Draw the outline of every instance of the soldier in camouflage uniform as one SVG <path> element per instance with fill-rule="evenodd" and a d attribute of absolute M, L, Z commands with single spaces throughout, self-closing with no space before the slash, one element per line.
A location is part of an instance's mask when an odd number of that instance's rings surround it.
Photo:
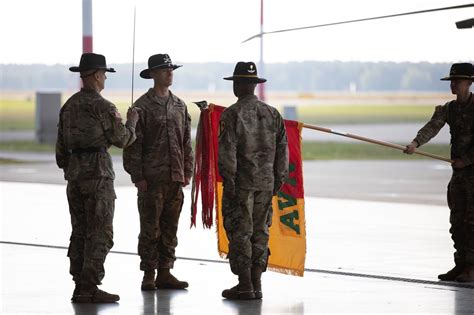
<path fill-rule="evenodd" d="M 229 299 L 262 299 L 261 274 L 266 270 L 269 252 L 268 245 L 272 213 L 272 198 L 280 189 L 288 174 L 288 156 L 287 139 L 283 119 L 276 109 L 260 101 L 254 94 L 257 83 L 262 83 L 267 80 L 257 77 L 257 70 L 254 62 L 237 62 L 233 76 L 224 79 L 233 81 L 233 90 L 238 101 L 223 112 L 221 116 L 219 134 L 218 167 L 224 182 L 222 209 L 224 225 L 229 242 L 229 252 L 228 256 L 232 272 L 238 276 L 239 284 L 222 292 L 222 296 Z"/>
<path fill-rule="evenodd" d="M 415 139 L 405 148 L 405 153 L 411 154 L 418 147 L 426 143 L 439 132 L 446 122 L 450 126 L 451 140 L 451 155 L 453 172 L 448 187 L 447 200 L 451 212 L 450 217 L 451 226 L 450 231 L 454 244 L 455 251 L 454 255 L 455 267 L 446 273 L 438 276 L 441 281 L 474 282 L 474 98 L 470 90 L 474 76 L 474 70 L 471 63 L 458 63 L 452 65 L 449 76 L 440 80 L 451 80 L 451 92 L 456 95 L 456 99 L 436 108 L 431 120 L 419 131 Z"/>
<path fill-rule="evenodd" d="M 79 67 L 70 67 L 71 72 L 80 72 L 84 87 L 66 101 L 60 112 L 56 150 L 57 165 L 62 169 L 68 182 L 67 191 L 72 228 L 68 253 L 70 260 L 70 272 L 76 284 L 72 300 L 74 302 L 114 302 L 120 300 L 118 295 L 110 294 L 97 288 L 104 276 L 104 264 L 106 256 L 113 245 L 113 223 L 115 195 L 113 181 L 115 176 L 112 165 L 112 161 L 107 149 L 112 145 L 122 148 L 131 144 L 135 139 L 135 126 L 138 120 L 137 110 L 128 110 L 126 125 L 122 124 L 120 115 L 115 106 L 100 95 L 106 79 L 105 72 L 116 72 L 111 68 L 107 68 L 104 56 L 91 53 L 82 54 Z"/>
<path fill-rule="evenodd" d="M 183 203 L 183 187 L 188 185 L 192 176 L 193 164 L 193 156 L 191 142 L 191 119 L 184 102 L 168 90 L 173 81 L 173 71 L 181 66 L 172 64 L 170 57 L 166 54 L 158 54 L 150 57 L 148 61 L 148 68 L 139 73 L 142 78 L 154 80 L 154 86 L 134 103 L 133 108 L 141 108 L 141 115 L 137 128 L 137 139 L 135 143 L 124 151 L 123 160 L 125 169 L 131 176 L 132 181 L 138 189 L 138 207 L 140 219 L 140 229 L 138 251 L 141 259 L 140 268 L 144 273 L 141 290 L 167 289 L 184 289 L 189 286 L 187 282 L 177 280 L 169 271 L 174 266 L 175 256 L 175 249 L 178 243 L 177 236 L 178 223 Z M 159 271 L 155 280 L 155 270 Z"/>

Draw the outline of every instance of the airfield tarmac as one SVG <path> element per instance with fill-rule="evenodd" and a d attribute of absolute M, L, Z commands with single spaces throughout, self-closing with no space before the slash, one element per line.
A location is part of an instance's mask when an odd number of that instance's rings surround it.
<path fill-rule="evenodd" d="M 446 205 L 446 187 L 451 174 L 451 169 L 448 163 L 435 160 L 410 160 L 408 156 L 405 160 L 396 160 L 380 161 L 376 160 L 356 161 L 335 160 L 331 161 L 303 161 L 305 195 L 315 197 L 381 201 L 403 203 Z M 64 185 L 65 183 L 62 172 L 56 166 L 53 153 L 27 153 L 0 151 L 0 158 L 9 159 L 15 159 L 26 162 L 18 164 L 0 164 L 0 181 L 46 183 Z M 132 186 L 129 176 L 123 169 L 121 156 L 113 156 L 116 175 L 115 186 Z"/>
<path fill-rule="evenodd" d="M 382 141 L 405 145 L 413 139 L 417 132 L 423 125 L 419 123 L 385 123 L 383 124 L 337 124 L 321 126 L 335 131 L 349 133 Z M 322 132 L 318 132 L 308 129 L 303 129 L 302 133 L 302 137 L 305 141 L 334 142 L 353 142 L 356 140 L 349 138 Z M 0 142 L 5 141 L 33 141 L 35 138 L 35 131 L 9 131 L 7 130 L 0 133 Z M 446 144 L 450 142 L 450 137 L 448 128 L 443 128 L 436 137 L 430 140 L 430 144 Z M 196 130 L 194 127 L 192 130 L 192 138 L 195 138 Z"/>

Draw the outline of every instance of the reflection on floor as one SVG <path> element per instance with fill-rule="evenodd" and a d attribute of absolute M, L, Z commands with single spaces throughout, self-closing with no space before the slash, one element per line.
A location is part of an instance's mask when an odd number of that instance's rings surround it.
<path fill-rule="evenodd" d="M 452 252 L 448 229 L 448 211 L 446 207 L 314 198 L 306 198 L 306 213 L 308 237 L 307 270 L 304 277 L 296 277 L 270 272 L 264 273 L 264 300 L 234 302 L 221 299 L 221 291 L 236 284 L 236 277 L 231 274 L 228 264 L 218 256 L 216 249 L 216 236 L 213 230 L 189 229 L 189 191 L 185 191 L 187 203 L 183 209 L 179 234 L 178 259 L 174 271 L 178 277 L 190 282 L 189 290 L 146 292 L 140 292 L 141 273 L 138 269 L 140 259 L 135 255 L 138 231 L 138 218 L 134 188 L 120 186 L 117 191 L 114 252 L 107 257 L 106 274 L 102 288 L 121 295 L 120 303 L 109 305 L 77 305 L 69 303 L 74 285 L 68 273 L 68 260 L 66 255 L 70 226 L 65 193 L 65 186 L 0 182 L 1 214 L 1 287 L 0 313 L 63 314 L 229 314 L 380 313 L 474 313 L 473 287 L 457 287 L 448 283 L 441 285 L 436 280 L 437 274 L 450 268 L 452 263 Z M 18 243 L 58 246 L 57 248 L 22 245 Z"/>

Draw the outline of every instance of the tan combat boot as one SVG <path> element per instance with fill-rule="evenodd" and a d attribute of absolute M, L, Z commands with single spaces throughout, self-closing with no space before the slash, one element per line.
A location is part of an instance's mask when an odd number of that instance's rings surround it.
<path fill-rule="evenodd" d="M 146 291 L 154 290 L 156 289 L 155 284 L 155 270 L 145 270 L 144 273 L 143 279 L 141 285 L 141 290 Z"/>
<path fill-rule="evenodd" d="M 251 271 L 251 275 L 253 287 L 256 299 L 262 299 L 263 295 L 262 292 L 261 281 L 262 269 L 259 267 L 252 267 Z"/>
<path fill-rule="evenodd" d="M 438 275 L 438 279 L 442 280 L 443 281 L 455 281 L 457 276 L 459 276 L 462 272 L 464 268 L 465 265 L 463 264 L 456 264 L 453 268 L 446 273 Z"/>
<path fill-rule="evenodd" d="M 455 279 L 458 282 L 474 282 L 474 266 L 472 265 L 467 265 L 463 270 Z"/>
<path fill-rule="evenodd" d="M 119 301 L 120 299 L 119 295 L 111 294 L 102 290 L 98 289 L 96 285 L 82 285 L 81 287 L 80 294 L 75 296 L 73 302 L 76 303 L 113 303 Z"/>
<path fill-rule="evenodd" d="M 248 300 L 255 299 L 255 295 L 251 277 L 251 273 L 250 269 L 248 269 L 240 274 L 239 275 L 239 283 L 235 286 L 230 289 L 227 289 L 222 292 L 222 296 L 227 299 L 236 300 Z"/>
<path fill-rule="evenodd" d="M 159 268 L 158 271 L 155 284 L 156 288 L 161 289 L 184 289 L 188 287 L 188 283 L 185 281 L 180 281 L 171 274 L 169 268 Z"/>

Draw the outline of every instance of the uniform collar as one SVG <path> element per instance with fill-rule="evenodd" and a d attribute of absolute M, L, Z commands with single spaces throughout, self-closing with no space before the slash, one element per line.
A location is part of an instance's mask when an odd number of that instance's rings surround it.
<path fill-rule="evenodd" d="M 237 99 L 240 101 L 245 101 L 256 100 L 258 99 L 256 95 L 252 94 L 248 95 L 246 95 L 239 98 Z"/>
<path fill-rule="evenodd" d="M 163 105 L 165 105 L 160 102 L 163 98 L 156 96 L 155 92 L 154 92 L 153 88 L 150 88 L 147 93 L 146 93 L 149 98 L 155 102 Z M 170 89 L 169 92 L 169 98 L 165 99 L 168 100 L 170 99 L 175 100 L 176 97 L 175 96 L 171 91 Z"/>
<path fill-rule="evenodd" d="M 95 94 L 96 94 L 100 95 L 100 93 L 93 89 L 85 88 L 82 87 L 80 91 L 84 93 Z"/>

